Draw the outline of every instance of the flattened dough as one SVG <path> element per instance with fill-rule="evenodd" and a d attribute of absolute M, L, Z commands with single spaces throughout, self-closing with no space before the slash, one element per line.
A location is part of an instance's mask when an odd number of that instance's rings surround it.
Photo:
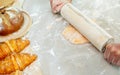
<path fill-rule="evenodd" d="M 71 25 L 68 25 L 64 30 L 62 33 L 62 35 L 63 35 L 65 39 L 74 44 L 82 44 L 90 42 L 81 34 Z"/>

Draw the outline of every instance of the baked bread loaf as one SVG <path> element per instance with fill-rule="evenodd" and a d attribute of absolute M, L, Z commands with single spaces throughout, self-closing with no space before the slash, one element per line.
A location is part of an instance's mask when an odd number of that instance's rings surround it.
<path fill-rule="evenodd" d="M 10 6 L 16 1 L 14 0 L 0 0 L 0 9 L 2 9 Z"/>

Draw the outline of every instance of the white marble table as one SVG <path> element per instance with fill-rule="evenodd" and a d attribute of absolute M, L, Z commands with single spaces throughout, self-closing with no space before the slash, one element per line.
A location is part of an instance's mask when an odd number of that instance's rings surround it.
<path fill-rule="evenodd" d="M 61 33 L 67 24 L 67 23 L 61 16 L 52 14 L 49 2 L 49 0 L 25 0 L 24 7 L 25 10 L 27 10 L 33 20 L 33 24 L 30 31 L 29 32 L 26 37 L 28 37 L 31 41 L 31 47 L 33 48 L 33 52 L 37 54 L 38 55 L 38 59 L 35 63 L 37 64 L 31 64 L 35 66 L 27 68 L 31 71 L 27 72 L 25 69 L 25 74 L 28 75 L 40 75 L 39 73 L 39 69 L 40 67 L 44 75 L 120 75 L 120 68 L 115 66 L 111 65 L 104 60 L 103 55 L 102 53 L 98 52 L 98 50 L 89 43 L 82 45 L 74 45 L 69 42 L 66 40 L 64 38 Z M 83 12 L 84 14 L 88 16 L 92 19 L 102 27 L 109 33 L 114 37 L 116 42 L 120 42 L 120 0 L 73 0 L 73 4 Z"/>

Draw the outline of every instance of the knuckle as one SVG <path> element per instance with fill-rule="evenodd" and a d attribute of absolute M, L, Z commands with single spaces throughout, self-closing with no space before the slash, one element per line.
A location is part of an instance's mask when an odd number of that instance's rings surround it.
<path fill-rule="evenodd" d="M 115 53 L 116 52 L 115 49 L 111 49 L 110 51 L 111 53 Z"/>
<path fill-rule="evenodd" d="M 111 44 L 107 45 L 106 49 L 107 48 L 108 49 L 112 47 L 114 45 Z"/>
<path fill-rule="evenodd" d="M 118 51 L 115 51 L 115 55 L 118 56 L 120 56 L 120 51 L 116 50 Z"/>
<path fill-rule="evenodd" d="M 116 62 L 118 63 L 115 65 L 120 66 L 120 62 Z"/>
<path fill-rule="evenodd" d="M 107 60 L 110 58 L 107 57 L 103 57 Z"/>

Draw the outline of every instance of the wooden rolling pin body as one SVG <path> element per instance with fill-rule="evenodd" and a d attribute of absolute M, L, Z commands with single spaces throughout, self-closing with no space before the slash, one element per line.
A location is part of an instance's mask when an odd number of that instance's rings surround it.
<path fill-rule="evenodd" d="M 84 15 L 76 8 L 72 5 L 72 4 L 68 3 L 64 5 L 61 10 L 60 14 L 70 23 L 83 35 L 95 46 L 98 50 L 103 51 L 103 50 L 107 44 L 108 43 L 113 42 L 113 37 L 110 35 L 98 25 L 86 16 Z"/>

